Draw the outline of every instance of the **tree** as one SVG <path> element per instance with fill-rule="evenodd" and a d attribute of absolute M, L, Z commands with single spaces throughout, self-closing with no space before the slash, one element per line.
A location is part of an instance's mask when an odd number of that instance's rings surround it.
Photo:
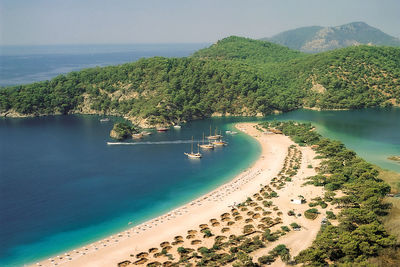
<path fill-rule="evenodd" d="M 245 253 L 241 251 L 240 250 L 237 254 L 237 261 L 232 265 L 235 267 L 251 267 L 256 266 L 252 261 L 252 257 Z"/>

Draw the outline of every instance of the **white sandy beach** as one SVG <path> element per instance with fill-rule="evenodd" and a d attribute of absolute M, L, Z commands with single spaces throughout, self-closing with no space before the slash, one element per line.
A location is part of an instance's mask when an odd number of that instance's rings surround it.
<path fill-rule="evenodd" d="M 199 224 L 207 223 L 213 218 L 219 218 L 221 214 L 230 210 L 233 205 L 245 201 L 247 197 L 259 192 L 261 185 L 266 185 L 281 171 L 289 146 L 294 143 L 286 136 L 275 134 L 263 134 L 254 127 L 255 123 L 240 123 L 235 127 L 258 140 L 262 148 L 261 156 L 252 166 L 229 182 L 209 193 L 187 204 L 142 224 L 89 245 L 43 261 L 34 266 L 107 266 L 115 266 L 126 259 L 132 261 L 138 260 L 131 256 L 143 251 L 147 251 L 151 248 L 159 248 L 162 241 L 173 241 L 175 236 L 185 236 L 188 230 L 199 229 Z M 314 159 L 315 153 L 308 147 L 301 147 L 302 161 L 301 167 L 291 183 L 279 191 L 279 198 L 275 199 L 274 203 L 283 213 L 283 225 L 288 225 L 294 221 L 305 226 L 300 232 L 293 231 L 282 237 L 277 242 L 285 244 L 291 249 L 291 254 L 294 255 L 309 246 L 319 230 L 321 215 L 317 220 L 311 221 L 302 217 L 294 219 L 286 214 L 288 210 L 293 209 L 300 213 L 307 209 L 309 205 L 296 205 L 290 203 L 290 199 L 295 198 L 299 195 L 303 195 L 308 201 L 313 197 L 322 195 L 322 189 L 311 186 L 302 186 L 304 178 L 315 174 L 314 168 L 306 168 L 310 164 L 317 166 L 318 162 Z M 272 247 L 268 247 L 257 251 L 253 254 L 254 260 L 260 256 L 265 255 Z M 278 260 L 274 264 L 278 266 L 284 264 Z"/>

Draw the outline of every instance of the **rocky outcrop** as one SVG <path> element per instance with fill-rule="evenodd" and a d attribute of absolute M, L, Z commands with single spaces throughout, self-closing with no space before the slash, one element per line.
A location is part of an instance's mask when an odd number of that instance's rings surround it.
<path fill-rule="evenodd" d="M 117 130 L 116 132 L 113 128 L 110 132 L 110 137 L 117 140 L 120 140 L 124 139 L 121 135 L 117 133 Z"/>

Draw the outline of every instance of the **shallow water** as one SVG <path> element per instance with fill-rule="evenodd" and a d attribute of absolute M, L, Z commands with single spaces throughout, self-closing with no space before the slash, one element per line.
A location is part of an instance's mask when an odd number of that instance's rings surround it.
<path fill-rule="evenodd" d="M 359 153 L 357 154 L 370 162 L 378 165 L 383 168 L 395 171 L 400 173 L 400 164 L 386 158 L 393 155 L 400 155 L 400 108 L 394 108 L 392 109 L 370 109 L 358 110 L 336 111 L 323 111 L 299 110 L 283 114 L 268 117 L 269 119 L 311 121 L 317 128 L 318 132 L 326 137 L 342 141 L 347 147 Z"/>

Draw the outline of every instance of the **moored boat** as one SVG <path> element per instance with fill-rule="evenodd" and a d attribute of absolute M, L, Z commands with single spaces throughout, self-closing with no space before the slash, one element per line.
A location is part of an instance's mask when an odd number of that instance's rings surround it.
<path fill-rule="evenodd" d="M 217 127 L 215 130 L 215 134 L 213 135 L 211 135 L 211 124 L 210 126 L 210 135 L 206 137 L 208 138 L 206 139 L 212 140 L 216 140 L 221 138 L 223 136 L 219 134 L 217 134 Z"/>
<path fill-rule="evenodd" d="M 200 153 L 185 153 L 187 152 L 183 153 L 189 157 L 187 158 L 201 158 L 202 156 L 202 154 Z"/>
<path fill-rule="evenodd" d="M 216 140 L 211 143 L 215 146 L 226 146 L 227 144 L 227 142 L 226 142 L 221 139 L 217 140 Z"/>
<path fill-rule="evenodd" d="M 99 122 L 107 122 L 111 120 L 108 118 L 103 118 L 99 120 L 101 121 Z"/>
<path fill-rule="evenodd" d="M 169 130 L 169 128 L 165 127 L 158 127 L 155 129 L 159 132 L 165 132 Z"/>
<path fill-rule="evenodd" d="M 198 144 L 199 147 L 203 149 L 209 149 L 207 150 L 214 149 L 214 145 L 209 142 L 208 144 L 205 144 L 204 139 L 205 137 L 203 132 L 203 142 L 202 144 Z"/>
<path fill-rule="evenodd" d="M 174 125 L 174 128 L 177 129 L 181 129 L 181 126 L 179 125 Z"/>
<path fill-rule="evenodd" d="M 202 155 L 199 151 L 199 146 L 198 148 L 198 152 L 196 153 L 193 152 L 193 138 L 192 136 L 191 151 L 190 153 L 184 152 L 185 155 L 189 157 L 188 158 L 195 159 L 199 159 L 203 156 Z"/>

